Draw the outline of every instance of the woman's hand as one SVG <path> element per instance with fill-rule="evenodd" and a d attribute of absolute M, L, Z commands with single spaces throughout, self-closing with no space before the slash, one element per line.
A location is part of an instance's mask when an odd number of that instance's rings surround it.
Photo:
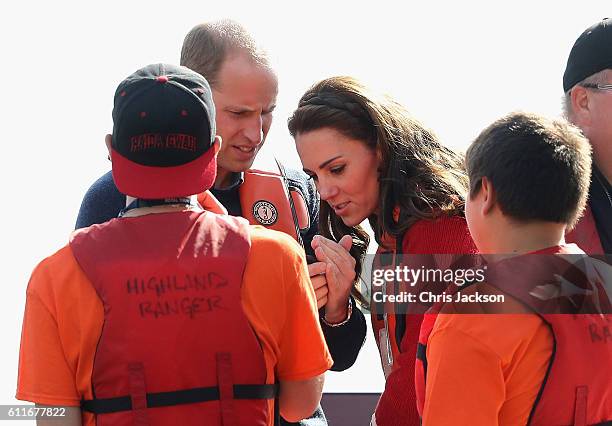
<path fill-rule="evenodd" d="M 323 267 L 320 263 L 325 265 L 324 275 L 325 283 L 320 279 L 321 275 L 311 276 L 317 297 L 318 307 L 325 306 L 325 320 L 330 323 L 339 323 L 346 319 L 347 315 L 348 301 L 351 289 L 355 280 L 355 259 L 350 255 L 349 251 L 352 245 L 352 239 L 350 235 L 344 235 L 338 243 L 318 235 L 313 238 L 312 247 L 319 262 L 309 265 L 309 273 L 311 270 L 321 271 Z"/>

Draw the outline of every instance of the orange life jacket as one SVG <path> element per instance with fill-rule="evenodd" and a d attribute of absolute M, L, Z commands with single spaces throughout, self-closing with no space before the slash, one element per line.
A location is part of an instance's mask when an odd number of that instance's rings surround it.
<path fill-rule="evenodd" d="M 82 409 L 96 414 L 97 425 L 262 425 L 270 424 L 267 400 L 275 398 L 274 378 L 268 378 L 263 352 L 242 308 L 240 295 L 243 273 L 250 246 L 246 220 L 204 212 L 178 212 L 117 219 L 75 232 L 69 243 L 77 261 L 93 285 L 104 306 L 104 323 L 96 352 L 92 376 L 93 400 L 82 401 Z"/>
<path fill-rule="evenodd" d="M 544 260 L 533 258 L 539 255 L 527 255 L 508 259 L 489 267 L 488 282 L 521 302 L 541 318 L 551 331 L 554 343 L 547 372 L 531 410 L 527 424 L 531 426 L 570 425 L 580 426 L 612 424 L 612 389 L 610 382 L 612 371 L 612 354 L 611 313 L 610 301 L 600 280 L 602 270 L 609 270 L 610 266 L 600 261 L 598 268 L 589 258 L 585 257 L 584 269 L 595 273 L 587 273 L 568 262 L 565 258 L 549 256 Z M 596 289 L 583 296 L 582 305 L 598 306 L 603 313 L 573 313 L 556 314 L 548 313 L 546 306 L 550 302 L 533 297 L 533 289 L 542 279 L 549 286 L 551 276 L 560 276 L 581 288 Z M 415 372 L 415 382 L 419 414 L 424 413 L 427 367 L 426 351 L 428 339 L 434 327 L 436 314 L 426 314 L 421 327 Z M 516 270 L 522 271 L 524 279 L 516 280 Z M 561 248 L 559 254 L 576 254 Z"/>
<path fill-rule="evenodd" d="M 197 197 L 198 202 L 203 209 L 213 213 L 226 215 L 228 214 L 227 210 L 217 199 L 211 192 L 207 190 L 206 192 L 200 193 Z"/>
<path fill-rule="evenodd" d="M 301 192 L 294 188 L 290 188 L 285 177 L 283 166 L 278 162 L 280 172 L 272 172 L 252 169 L 244 172 L 244 181 L 239 188 L 239 196 L 242 209 L 242 216 L 248 220 L 251 225 L 262 225 L 267 228 L 283 232 L 291 236 L 303 246 L 300 232 L 310 228 L 310 217 L 306 202 Z M 211 194 L 206 192 L 198 196 L 198 200 L 203 207 L 205 202 L 212 205 Z"/>

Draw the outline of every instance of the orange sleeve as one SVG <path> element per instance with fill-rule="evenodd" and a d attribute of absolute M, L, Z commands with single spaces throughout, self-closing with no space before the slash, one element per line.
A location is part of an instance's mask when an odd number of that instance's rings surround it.
<path fill-rule="evenodd" d="M 553 347 L 552 335 L 545 324 L 538 316 L 531 314 L 439 314 L 427 344 L 427 373 L 425 403 L 423 419 L 424 426 L 432 426 L 452 424 L 466 424 L 478 426 L 526 424 L 530 412 L 547 370 Z"/>
<path fill-rule="evenodd" d="M 18 372 L 18 378 L 16 398 L 41 404 L 56 405 L 78 406 L 80 399 L 75 383 L 75 373 L 71 369 L 63 350 L 58 326 L 53 306 L 46 305 L 35 289 L 51 285 L 52 275 L 47 269 L 47 261 L 43 261 L 34 271 L 29 282 L 26 298 L 26 304 L 22 330 Z"/>
<path fill-rule="evenodd" d="M 320 327 L 315 295 L 310 283 L 303 251 L 299 245 L 289 236 L 280 232 L 268 230 L 261 227 L 252 227 L 252 246 L 246 268 L 244 281 L 245 285 L 244 295 L 245 311 L 259 336 L 275 355 L 274 368 L 277 379 L 295 381 L 308 379 L 321 374 L 330 368 L 333 362 Z"/>
<path fill-rule="evenodd" d="M 455 328 L 446 328 L 432 333 L 427 346 L 427 375 L 425 403 L 423 417 L 423 426 L 451 425 L 493 426 L 498 424 L 498 413 L 503 403 L 505 394 L 505 386 L 501 368 L 501 360 L 494 351 L 471 336 Z"/>
<path fill-rule="evenodd" d="M 288 237 L 291 249 L 283 260 L 282 266 L 287 310 L 286 321 L 282 331 L 280 343 L 281 354 L 278 365 L 277 373 L 280 380 L 304 380 L 323 373 L 331 367 L 333 361 L 327 347 L 320 325 L 315 294 L 310 281 L 303 251 L 294 240 Z"/>

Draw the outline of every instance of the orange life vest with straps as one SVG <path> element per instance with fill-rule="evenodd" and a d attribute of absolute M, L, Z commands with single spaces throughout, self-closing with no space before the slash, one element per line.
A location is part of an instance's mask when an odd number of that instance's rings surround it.
<path fill-rule="evenodd" d="M 277 162 L 280 172 L 275 172 L 252 169 L 244 172 L 244 181 L 239 188 L 239 196 L 242 209 L 242 216 L 248 220 L 251 225 L 262 225 L 267 228 L 286 233 L 302 244 L 300 231 L 304 231 L 310 227 L 310 217 L 306 202 L 302 193 L 298 190 L 289 186 L 281 163 Z M 197 196 L 201 206 L 205 203 L 211 204 L 211 193 L 206 192 Z M 220 212 L 216 209 L 212 211 Z"/>
<path fill-rule="evenodd" d="M 572 425 L 579 426 L 612 424 L 612 389 L 610 382 L 612 367 L 611 301 L 601 280 L 602 276 L 610 275 L 611 266 L 602 261 L 580 256 L 580 262 L 571 263 L 565 258 L 546 254 L 545 258 L 535 254 L 510 258 L 488 266 L 487 283 L 516 299 L 543 320 L 553 336 L 553 347 L 547 371 L 536 397 L 527 422 L 530 426 Z M 421 328 L 415 373 L 415 383 L 419 415 L 424 414 L 427 368 L 427 342 L 436 322 L 436 313 L 425 314 Z M 549 299 L 534 296 L 537 287 L 556 285 L 560 288 L 570 282 L 574 289 L 582 289 L 579 304 L 563 303 L 563 314 L 552 313 L 561 302 L 552 303 Z M 582 252 L 574 246 L 560 247 L 554 254 L 578 254 Z M 521 271 L 521 280 L 516 277 L 516 270 Z M 581 313 L 586 309 L 588 313 Z"/>
<path fill-rule="evenodd" d="M 116 219 L 75 232 L 69 242 L 75 258 L 94 287 L 104 306 L 104 323 L 96 352 L 92 374 L 93 400 L 82 401 L 81 408 L 96 414 L 97 425 L 266 425 L 270 424 L 268 401 L 276 396 L 274 377 L 268 377 L 262 348 L 241 306 L 242 275 L 251 246 L 246 220 L 204 212 L 175 212 Z"/>

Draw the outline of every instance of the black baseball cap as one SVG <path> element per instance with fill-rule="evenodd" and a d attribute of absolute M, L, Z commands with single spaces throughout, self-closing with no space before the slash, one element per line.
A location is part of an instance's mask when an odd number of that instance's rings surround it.
<path fill-rule="evenodd" d="M 203 76 L 185 67 L 166 64 L 153 64 L 140 69 L 125 79 L 115 91 L 113 114 L 113 130 L 111 152 L 113 178 L 120 192 L 137 198 L 155 199 L 186 196 L 200 193 L 213 186 L 216 175 L 216 161 L 214 149 L 210 149 L 215 139 L 215 109 L 209 84 Z"/>
<path fill-rule="evenodd" d="M 590 76 L 605 69 L 612 68 L 612 19 L 605 18 L 601 21 L 593 25 L 585 30 L 576 41 L 570 52 L 563 78 L 563 86 L 564 92 L 567 92 L 578 83 Z"/>

